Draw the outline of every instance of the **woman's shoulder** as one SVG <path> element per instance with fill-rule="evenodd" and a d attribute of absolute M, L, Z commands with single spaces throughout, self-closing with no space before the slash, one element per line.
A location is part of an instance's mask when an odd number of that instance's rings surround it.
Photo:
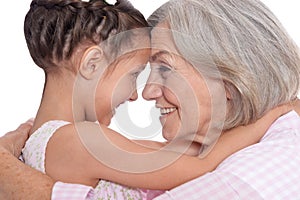
<path fill-rule="evenodd" d="M 300 119 L 299 115 L 295 111 L 291 111 L 274 122 L 263 138 L 259 143 L 249 146 L 241 150 L 230 156 L 221 163 L 217 169 L 217 170 L 231 172 L 229 173 L 234 173 L 238 176 L 245 177 L 251 176 L 250 171 L 252 174 L 258 174 L 257 168 L 259 167 L 260 175 L 271 172 L 275 170 L 277 171 L 282 169 L 276 165 L 277 162 L 280 165 L 284 163 L 286 169 L 290 169 L 289 171 L 295 171 L 294 166 L 300 166 L 300 160 L 294 156 L 299 155 L 300 151 Z M 287 171 L 282 171 L 284 175 Z"/>

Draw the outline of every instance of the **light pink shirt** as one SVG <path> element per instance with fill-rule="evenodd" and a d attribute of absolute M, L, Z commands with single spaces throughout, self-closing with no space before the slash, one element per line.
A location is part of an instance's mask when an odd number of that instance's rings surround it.
<path fill-rule="evenodd" d="M 187 199 L 191 200 L 196 199 L 222 200 L 227 199 L 233 200 L 236 199 L 251 199 L 255 200 L 264 199 L 300 199 L 300 118 L 296 112 L 292 111 L 278 119 L 271 127 L 259 143 L 248 147 L 230 156 L 219 165 L 217 169 L 212 172 L 191 181 L 171 190 L 156 198 L 156 200 L 176 199 Z M 70 199 L 76 199 L 85 200 L 92 199 L 92 189 L 85 186 L 77 186 L 76 188 L 71 185 L 58 183 L 54 186 L 52 199 L 64 199 L 61 197 L 67 197 Z"/>

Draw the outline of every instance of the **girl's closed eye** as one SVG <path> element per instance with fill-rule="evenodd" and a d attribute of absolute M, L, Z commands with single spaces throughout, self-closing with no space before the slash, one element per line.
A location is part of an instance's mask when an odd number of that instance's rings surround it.
<path fill-rule="evenodd" d="M 145 68 L 145 65 L 141 65 L 143 66 L 140 66 L 136 68 L 133 70 L 132 69 L 131 75 L 132 77 L 137 78 L 142 72 Z"/>
<path fill-rule="evenodd" d="M 139 71 L 132 73 L 132 76 L 136 78 L 138 77 L 141 72 Z"/>
<path fill-rule="evenodd" d="M 131 75 L 132 75 L 132 78 L 133 76 L 136 80 L 139 75 L 140 75 L 144 68 L 141 69 L 133 71 Z"/>

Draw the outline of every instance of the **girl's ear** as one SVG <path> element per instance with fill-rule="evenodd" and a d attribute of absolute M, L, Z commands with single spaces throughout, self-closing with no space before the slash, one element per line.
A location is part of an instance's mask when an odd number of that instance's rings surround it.
<path fill-rule="evenodd" d="M 88 48 L 83 55 L 79 66 L 79 72 L 83 78 L 87 79 L 88 80 L 93 79 L 93 77 L 97 74 L 98 70 L 101 70 L 104 66 L 101 67 L 101 62 L 103 66 L 103 62 L 105 58 L 105 57 L 103 53 L 103 50 L 98 46 L 93 46 L 89 48 Z"/>

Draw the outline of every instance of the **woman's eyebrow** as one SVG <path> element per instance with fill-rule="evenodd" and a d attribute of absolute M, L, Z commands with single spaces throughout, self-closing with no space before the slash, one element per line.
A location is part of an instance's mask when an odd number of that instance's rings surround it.
<path fill-rule="evenodd" d="M 149 62 L 156 62 L 154 61 L 158 60 L 158 58 L 165 55 L 170 56 L 172 55 L 167 51 L 166 50 L 162 50 L 157 52 L 153 55 L 151 55 L 150 59 L 149 57 Z"/>

